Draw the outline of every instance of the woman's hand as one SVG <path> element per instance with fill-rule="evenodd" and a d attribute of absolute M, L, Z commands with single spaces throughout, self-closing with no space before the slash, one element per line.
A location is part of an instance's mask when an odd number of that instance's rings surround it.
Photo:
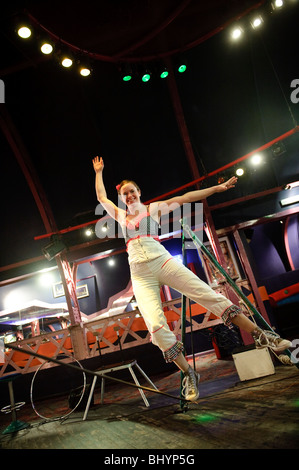
<path fill-rule="evenodd" d="M 218 185 L 217 188 L 217 192 L 223 192 L 234 187 L 235 187 L 236 184 L 238 179 L 234 176 L 224 183 Z"/>
<path fill-rule="evenodd" d="M 92 160 L 93 162 L 93 166 L 96 173 L 101 172 L 103 171 L 104 167 L 104 163 L 102 157 L 99 158 L 98 156 Z"/>

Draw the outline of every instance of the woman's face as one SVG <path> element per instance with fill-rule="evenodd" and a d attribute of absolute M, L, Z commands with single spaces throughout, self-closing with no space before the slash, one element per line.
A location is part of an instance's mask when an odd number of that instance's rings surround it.
<path fill-rule="evenodd" d="M 121 187 L 120 195 L 123 202 L 129 207 L 133 204 L 140 203 L 140 198 L 141 194 L 134 184 L 130 183 L 128 183 Z"/>

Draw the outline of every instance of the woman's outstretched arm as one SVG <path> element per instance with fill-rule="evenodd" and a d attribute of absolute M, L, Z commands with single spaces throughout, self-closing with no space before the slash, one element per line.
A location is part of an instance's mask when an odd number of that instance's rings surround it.
<path fill-rule="evenodd" d="M 233 177 L 224 183 L 204 189 L 200 190 L 196 190 L 188 192 L 180 196 L 175 196 L 169 199 L 157 202 L 151 203 L 151 209 L 154 216 L 156 211 L 160 215 L 166 214 L 171 211 L 176 207 L 181 206 L 186 203 L 197 202 L 207 198 L 215 193 L 219 193 L 224 192 L 236 186 L 237 181 L 237 177 Z"/>

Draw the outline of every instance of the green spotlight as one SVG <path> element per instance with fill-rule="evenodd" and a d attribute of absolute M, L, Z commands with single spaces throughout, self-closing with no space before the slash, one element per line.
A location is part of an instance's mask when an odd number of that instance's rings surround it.
<path fill-rule="evenodd" d="M 178 71 L 180 73 L 181 73 L 185 72 L 187 68 L 186 64 L 181 64 L 180 66 L 179 64 Z"/>
<path fill-rule="evenodd" d="M 147 73 L 143 74 L 142 79 L 143 82 L 147 82 L 149 81 L 151 77 L 150 73 L 146 72 Z"/>
<path fill-rule="evenodd" d="M 121 65 L 120 69 L 123 81 L 126 82 L 130 81 L 133 77 L 133 72 L 131 64 L 126 63 Z"/>
<path fill-rule="evenodd" d="M 165 67 L 161 72 L 160 74 L 160 78 L 162 78 L 162 79 L 167 77 L 169 74 L 169 73 Z"/>

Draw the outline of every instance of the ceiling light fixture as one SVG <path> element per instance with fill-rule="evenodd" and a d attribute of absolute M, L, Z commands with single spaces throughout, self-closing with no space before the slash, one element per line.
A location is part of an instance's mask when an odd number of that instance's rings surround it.
<path fill-rule="evenodd" d="M 53 49 L 53 47 L 50 43 L 46 42 L 44 42 L 41 46 L 41 51 L 42 53 L 47 55 L 52 53 Z"/>
<path fill-rule="evenodd" d="M 251 163 L 255 166 L 256 166 L 262 163 L 262 158 L 260 154 L 256 154 L 251 157 Z"/>
<path fill-rule="evenodd" d="M 237 27 L 232 30 L 231 35 L 232 39 L 236 40 L 240 38 L 242 36 L 243 32 L 242 28 L 238 27 Z"/>
<path fill-rule="evenodd" d="M 272 2 L 272 6 L 273 10 L 278 9 L 276 8 L 280 8 L 282 7 L 284 3 L 283 0 L 276 0 Z"/>
<path fill-rule="evenodd" d="M 126 63 L 120 66 L 120 74 L 121 72 L 122 79 L 124 82 L 128 82 L 128 81 L 132 80 L 133 76 L 132 68 L 130 64 Z"/>
<path fill-rule="evenodd" d="M 151 78 L 151 72 L 147 69 L 146 69 L 142 76 L 142 80 L 144 83 L 148 82 Z"/>
<path fill-rule="evenodd" d="M 26 39 L 30 37 L 32 33 L 31 34 L 31 29 L 29 27 L 25 26 L 21 26 L 18 30 L 18 34 L 22 39 Z"/>
<path fill-rule="evenodd" d="M 66 68 L 67 68 L 71 67 L 73 63 L 72 59 L 71 59 L 68 57 L 63 57 L 63 59 L 61 61 L 61 65 Z"/>
<path fill-rule="evenodd" d="M 91 69 L 86 67 L 81 67 L 80 70 L 80 75 L 86 77 L 90 75 L 91 73 Z"/>
<path fill-rule="evenodd" d="M 178 69 L 177 69 L 179 73 L 184 73 L 186 70 L 187 69 L 187 65 L 185 63 L 181 63 L 178 67 Z"/>
<path fill-rule="evenodd" d="M 255 16 L 251 22 L 251 25 L 253 29 L 257 29 L 258 28 L 262 25 L 263 21 L 263 20 L 261 16 L 257 16 L 256 18 Z"/>

